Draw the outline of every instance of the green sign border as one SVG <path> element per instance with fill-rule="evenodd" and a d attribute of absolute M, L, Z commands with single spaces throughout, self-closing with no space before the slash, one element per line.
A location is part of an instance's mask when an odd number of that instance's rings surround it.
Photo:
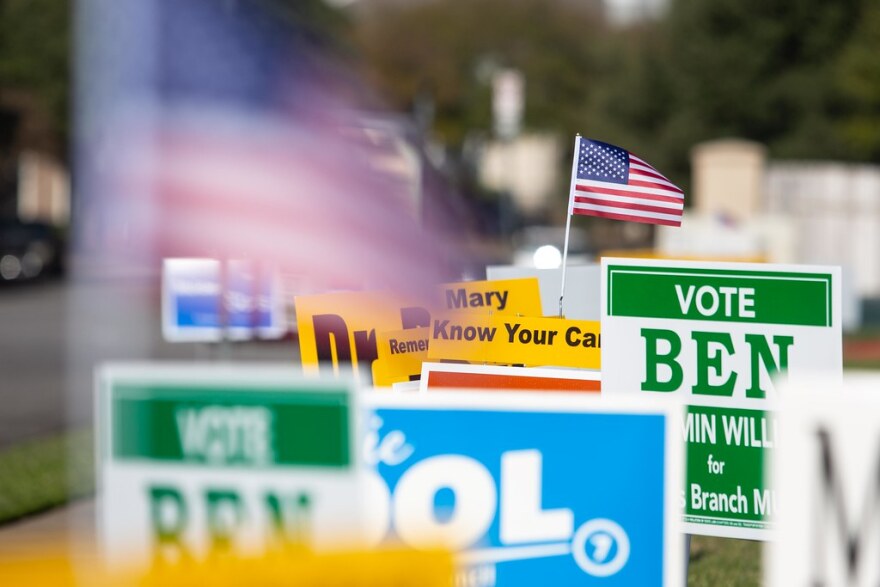
<path fill-rule="evenodd" d="M 293 467 L 313 467 L 348 471 L 354 467 L 351 431 L 354 415 L 350 390 L 345 385 L 325 386 L 304 382 L 302 388 L 288 383 L 283 384 L 210 381 L 210 376 L 194 382 L 185 378 L 151 378 L 147 373 L 143 377 L 117 376 L 106 378 L 107 408 L 110 426 L 104 448 L 105 459 L 122 463 L 147 462 L 213 468 L 246 468 L 250 470 L 266 470 Z M 297 408 L 312 412 L 302 423 L 303 429 L 279 428 L 274 435 L 276 457 L 273 462 L 262 464 L 236 463 L 211 463 L 178 455 L 170 444 L 179 445 L 177 429 L 150 431 L 157 409 L 163 405 L 174 404 L 198 406 L 257 406 L 281 408 L 295 417 Z M 140 423 L 135 430 L 125 429 L 120 417 L 120 410 L 127 411 L 129 416 L 146 416 L 147 421 Z M 333 442 L 320 443 L 321 439 L 307 437 L 310 432 L 320 432 L 333 437 Z"/>
<path fill-rule="evenodd" d="M 829 273 L 780 272 L 753 270 L 714 269 L 696 268 L 683 268 L 663 266 L 649 266 L 609 264 L 607 268 L 608 287 L 607 294 L 607 316 L 637 317 L 686 320 L 696 320 L 716 322 L 737 322 L 799 325 L 810 326 L 831 327 L 833 323 L 832 291 L 833 275 Z M 700 315 L 684 316 L 649 315 L 629 313 L 624 314 L 612 312 L 614 296 L 613 291 L 613 277 L 620 273 L 696 277 L 705 277 L 739 279 L 756 279 L 813 282 L 823 282 L 825 297 L 824 303 L 825 313 L 824 321 L 805 320 L 794 323 L 787 321 L 750 320 L 713 316 L 705 317 Z M 645 296 L 650 296 L 650 292 L 646 292 Z"/>

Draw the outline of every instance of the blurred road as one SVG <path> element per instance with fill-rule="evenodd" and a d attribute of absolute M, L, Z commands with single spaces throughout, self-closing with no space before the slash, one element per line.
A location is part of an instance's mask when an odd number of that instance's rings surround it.
<path fill-rule="evenodd" d="M 277 361 L 298 365 L 298 348 L 292 341 L 242 343 L 223 345 L 193 344 L 167 344 L 161 338 L 159 294 L 155 287 L 95 283 L 74 285 L 69 282 L 51 281 L 0 288 L 0 442 L 0 449 L 19 442 L 60 431 L 66 427 L 90 426 L 92 418 L 92 374 L 95 364 L 107 360 L 194 360 Z"/>
<path fill-rule="evenodd" d="M 64 375 L 66 314 L 64 287 L 56 282 L 7 286 L 0 290 L 0 412 L 0 449 L 17 441 L 57 431 L 63 427 L 65 419 Z"/>
<path fill-rule="evenodd" d="M 78 552 L 92 553 L 95 546 L 95 501 L 91 499 L 83 499 L 38 515 L 29 517 L 0 527 L 0 551 L 6 556 L 49 555 L 53 553 L 59 554 L 75 555 L 74 548 Z"/>

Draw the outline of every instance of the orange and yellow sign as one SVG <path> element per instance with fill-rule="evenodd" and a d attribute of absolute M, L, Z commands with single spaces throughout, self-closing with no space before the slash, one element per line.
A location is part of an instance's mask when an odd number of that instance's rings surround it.
<path fill-rule="evenodd" d="M 541 303 L 537 278 L 464 282 L 445 284 L 438 287 L 436 298 L 427 304 L 404 299 L 387 292 L 348 292 L 296 297 L 295 302 L 302 365 L 306 372 L 317 373 L 322 367 L 336 371 L 351 368 L 361 382 L 385 386 L 396 382 L 407 381 L 419 375 L 422 361 L 427 358 L 426 349 L 420 349 L 418 335 L 412 332 L 404 337 L 399 331 L 430 326 L 432 314 L 453 310 L 466 310 L 481 315 L 541 315 Z M 401 342 L 407 343 L 403 348 L 394 343 Z"/>
<path fill-rule="evenodd" d="M 536 366 L 556 366 L 600 369 L 601 344 L 600 323 L 595 321 L 570 320 L 548 317 L 525 317 L 491 316 L 460 312 L 447 314 L 433 318 L 429 331 L 430 337 L 428 357 L 433 360 L 461 360 L 480 363 L 517 364 Z"/>
<path fill-rule="evenodd" d="M 422 366 L 420 390 L 424 392 L 455 390 L 468 390 L 545 391 L 580 392 L 598 393 L 601 389 L 601 377 L 598 371 L 580 369 L 538 368 L 452 363 L 439 363 L 425 362 Z"/>

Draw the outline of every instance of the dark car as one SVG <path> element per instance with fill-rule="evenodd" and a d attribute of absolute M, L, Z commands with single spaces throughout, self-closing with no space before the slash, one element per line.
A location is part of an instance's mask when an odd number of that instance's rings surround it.
<path fill-rule="evenodd" d="M 52 226 L 39 223 L 26 223 L 11 221 L 2 221 L 0 225 L 0 283 L 34 279 L 46 275 L 59 273 L 61 269 L 61 240 Z"/>

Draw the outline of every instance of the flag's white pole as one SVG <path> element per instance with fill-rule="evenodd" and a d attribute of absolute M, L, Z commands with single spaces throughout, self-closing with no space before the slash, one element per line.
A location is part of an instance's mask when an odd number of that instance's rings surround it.
<path fill-rule="evenodd" d="M 569 199 L 566 218 L 566 224 L 562 262 L 561 285 L 559 303 L 559 316 L 563 318 L 563 302 L 565 290 L 565 282 L 570 229 L 573 204 L 573 195 L 577 170 L 577 166 L 579 155 L 580 141 L 581 135 L 577 134 L 575 140 L 570 187 L 568 197 Z"/>

